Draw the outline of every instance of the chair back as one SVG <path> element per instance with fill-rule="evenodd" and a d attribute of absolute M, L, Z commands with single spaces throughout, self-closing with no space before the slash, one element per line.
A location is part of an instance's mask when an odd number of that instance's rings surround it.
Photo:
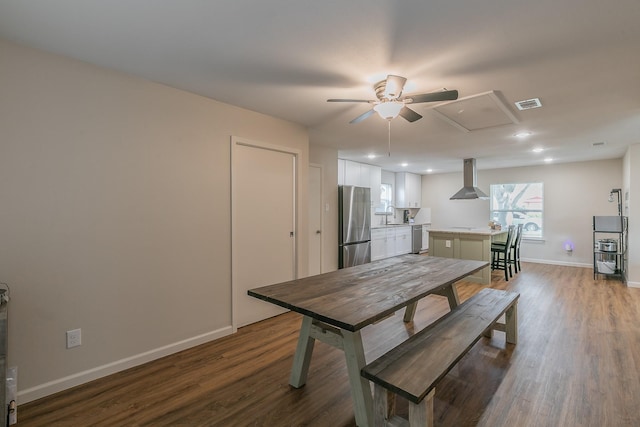
<path fill-rule="evenodd" d="M 509 225 L 508 228 L 507 237 L 505 243 L 505 248 L 511 248 L 512 243 L 514 242 L 515 226 L 516 225 Z"/>
<path fill-rule="evenodd" d="M 520 245 L 521 240 L 523 231 L 523 224 L 518 224 L 517 227 L 516 234 L 514 239 L 512 239 L 512 246 L 510 246 L 514 249 L 518 248 Z"/>

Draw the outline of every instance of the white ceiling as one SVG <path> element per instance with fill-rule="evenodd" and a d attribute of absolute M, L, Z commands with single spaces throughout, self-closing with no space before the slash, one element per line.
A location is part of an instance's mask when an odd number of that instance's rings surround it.
<path fill-rule="evenodd" d="M 510 0 L 384 0 L 209 0 L 0 0 L 0 37 L 131 74 L 228 103 L 305 125 L 310 130 L 310 142 L 339 148 L 341 157 L 376 164 L 393 171 L 403 170 L 399 163 L 408 162 L 407 170 L 423 174 L 428 167 L 436 172 L 461 171 L 463 158 L 475 157 L 479 169 L 542 164 L 545 156 L 561 162 L 623 157 L 627 145 L 640 143 L 640 1 L 636 0 Z M 356 125 L 348 122 L 371 107 L 367 104 L 326 103 L 327 98 L 375 99 L 371 83 L 390 73 L 406 76 L 410 85 L 404 94 L 429 92 L 443 88 L 459 90 L 460 98 L 495 90 L 520 122 L 466 133 L 438 118 L 430 109 L 434 104 L 417 104 L 412 107 L 425 118 L 410 124 L 400 117 L 391 122 L 391 157 L 386 157 L 387 123 L 376 115 Z M 543 108 L 518 112 L 513 102 L 539 97 Z M 524 141 L 512 136 L 523 129 L 534 133 Z M 546 149 L 540 155 L 530 152 L 536 145 Z M 372 160 L 365 158 L 371 152 L 383 156 Z"/>

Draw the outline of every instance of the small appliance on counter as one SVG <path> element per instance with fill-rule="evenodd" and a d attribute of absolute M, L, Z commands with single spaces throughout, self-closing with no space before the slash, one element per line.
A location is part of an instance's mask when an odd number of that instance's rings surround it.
<path fill-rule="evenodd" d="M 596 241 L 594 249 L 597 251 L 608 252 L 617 252 L 618 246 L 618 241 L 615 239 L 600 239 Z"/>
<path fill-rule="evenodd" d="M 403 223 L 409 223 L 410 221 L 410 211 L 406 209 L 403 212 Z"/>

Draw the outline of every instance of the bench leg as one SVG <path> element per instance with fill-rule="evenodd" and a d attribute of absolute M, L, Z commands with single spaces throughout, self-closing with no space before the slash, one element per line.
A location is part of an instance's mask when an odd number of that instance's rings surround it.
<path fill-rule="evenodd" d="M 505 324 L 506 342 L 514 344 L 517 344 L 518 333 L 517 332 L 517 301 L 505 312 Z"/>
<path fill-rule="evenodd" d="M 395 409 L 396 395 L 378 384 L 374 384 L 374 418 L 373 423 L 374 427 L 383 427 L 387 426 L 387 422 L 395 415 Z"/>
<path fill-rule="evenodd" d="M 409 427 L 434 427 L 433 401 L 435 392 L 435 387 L 429 393 L 419 404 L 409 403 Z"/>
<path fill-rule="evenodd" d="M 308 316 L 303 316 L 302 324 L 301 327 L 290 378 L 290 385 L 296 388 L 300 388 L 306 383 L 308 371 L 313 351 L 315 340 L 310 335 L 312 324 L 312 318 Z"/>
<path fill-rule="evenodd" d="M 408 323 L 409 322 L 413 321 L 417 306 L 417 302 L 410 304 L 406 307 L 404 316 L 403 321 Z"/>
<path fill-rule="evenodd" d="M 491 339 L 493 336 L 493 327 L 490 327 L 485 331 L 483 335 L 487 338 Z"/>

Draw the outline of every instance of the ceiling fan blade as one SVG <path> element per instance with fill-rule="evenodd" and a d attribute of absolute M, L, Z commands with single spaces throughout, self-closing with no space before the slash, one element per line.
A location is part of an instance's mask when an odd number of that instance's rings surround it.
<path fill-rule="evenodd" d="M 417 103 L 430 102 L 443 101 L 456 100 L 458 97 L 458 90 L 447 90 L 449 91 L 436 92 L 424 94 L 411 95 L 406 97 L 404 101 L 408 103 Z"/>
<path fill-rule="evenodd" d="M 394 75 L 388 75 L 386 81 L 384 93 L 385 98 L 389 99 L 393 99 L 398 98 L 401 94 L 407 79 L 403 77 Z"/>
<path fill-rule="evenodd" d="M 372 109 L 370 110 L 350 121 L 350 124 L 353 124 L 358 123 L 364 120 L 369 117 L 376 112 Z"/>
<path fill-rule="evenodd" d="M 372 103 L 376 101 L 371 100 L 351 99 L 328 99 L 327 102 L 351 102 L 368 103 Z"/>
<path fill-rule="evenodd" d="M 401 116 L 405 119 L 410 122 L 413 122 L 418 120 L 424 117 L 413 110 L 405 106 L 400 110 L 399 116 L 400 115 Z"/>

